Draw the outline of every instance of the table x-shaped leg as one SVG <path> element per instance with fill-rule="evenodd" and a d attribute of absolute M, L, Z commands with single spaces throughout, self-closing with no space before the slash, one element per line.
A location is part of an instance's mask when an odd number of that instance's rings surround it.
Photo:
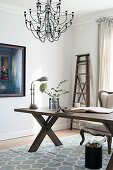
<path fill-rule="evenodd" d="M 113 138 L 113 123 L 103 123 L 110 133 L 111 133 L 111 134 Z M 113 152 L 112 154 L 107 167 L 106 170 L 113 170 Z"/>
<path fill-rule="evenodd" d="M 60 141 L 51 128 L 56 121 L 57 121 L 58 117 L 55 117 L 49 116 L 46 121 L 41 115 L 32 114 L 41 126 L 42 128 L 34 141 L 29 150 L 29 152 L 35 152 L 37 151 L 39 147 L 46 135 L 47 134 L 56 146 L 62 145 L 61 141 Z"/>

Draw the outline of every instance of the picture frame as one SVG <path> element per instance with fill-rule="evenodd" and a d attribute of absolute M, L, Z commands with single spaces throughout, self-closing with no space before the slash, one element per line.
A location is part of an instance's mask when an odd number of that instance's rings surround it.
<path fill-rule="evenodd" d="M 6 44 L 0 43 L 0 97 L 21 97 L 25 96 L 25 78 L 26 56 L 26 47 L 24 46 L 20 46 L 16 45 Z"/>

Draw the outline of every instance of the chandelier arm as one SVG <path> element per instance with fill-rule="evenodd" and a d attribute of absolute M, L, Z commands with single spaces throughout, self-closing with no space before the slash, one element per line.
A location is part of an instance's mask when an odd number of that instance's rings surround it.
<path fill-rule="evenodd" d="M 33 12 L 37 13 L 38 12 L 38 8 L 37 10 L 31 10 L 32 13 L 35 13 Z M 45 11 L 45 10 L 40 10 L 43 12 L 42 15 Z M 25 15 L 30 15 L 30 13 L 29 13 Z M 38 15 L 34 14 L 32 14 L 36 16 Z"/>
<path fill-rule="evenodd" d="M 32 23 L 33 22 L 31 22 L 27 20 L 26 21 L 28 24 L 26 24 L 27 29 L 31 31 L 31 30 L 34 31 L 37 31 Z M 32 25 L 33 29 L 33 30 L 31 28 L 30 23 Z M 28 25 L 29 24 L 29 28 Z"/>
<path fill-rule="evenodd" d="M 45 24 L 43 22 L 40 28 L 41 31 L 43 29 Z"/>
<path fill-rule="evenodd" d="M 70 14 L 65 15 L 66 14 L 62 15 L 60 13 L 60 17 L 64 17 L 65 16 L 67 19 L 69 15 L 72 15 Z M 55 20 L 57 20 L 56 18 Z M 72 19 L 73 21 L 73 18 Z"/>
<path fill-rule="evenodd" d="M 41 7 L 42 3 L 36 3 L 37 12 L 40 12 L 41 14 Z"/>
<path fill-rule="evenodd" d="M 54 16 L 51 12 L 51 19 L 50 17 L 51 21 L 53 18 L 54 22 L 58 23 L 57 22 L 59 17 L 56 18 L 58 19 L 54 19 Z"/>
<path fill-rule="evenodd" d="M 36 36 L 32 30 L 31 31 L 32 33 L 35 38 L 39 39 L 40 38 Z"/>
<path fill-rule="evenodd" d="M 51 21 L 53 24 L 53 29 L 54 33 L 58 33 L 57 27 L 58 27 L 58 23 L 57 22 L 56 26 L 52 20 Z M 60 28 L 58 28 L 58 29 L 59 29 Z"/>
<path fill-rule="evenodd" d="M 46 38 L 51 42 L 57 41 L 53 38 L 54 39 L 49 38 Z"/>
<path fill-rule="evenodd" d="M 39 31 L 41 32 L 37 32 L 37 35 L 41 37 L 41 38 L 45 37 L 46 39 L 46 33 L 43 32 L 45 31 Z M 40 33 L 40 34 L 39 35 L 39 33 Z M 44 33 L 44 34 L 43 35 L 43 33 Z"/>
<path fill-rule="evenodd" d="M 40 22 L 34 22 L 34 20 L 28 21 L 30 24 L 30 22 L 33 24 L 31 25 L 36 25 L 36 23 L 39 27 L 40 26 Z"/>
<path fill-rule="evenodd" d="M 57 18 L 55 19 L 58 23 L 59 25 L 60 17 L 60 12 L 58 17 L 57 15 Z"/>
<path fill-rule="evenodd" d="M 44 35 L 41 36 L 40 34 L 42 32 L 39 33 L 38 31 L 37 35 L 39 38 L 40 39 L 45 39 L 47 37 Z"/>
<path fill-rule="evenodd" d="M 55 40 L 56 39 L 51 39 L 53 40 L 49 39 L 50 42 L 54 42 Z"/>
<path fill-rule="evenodd" d="M 67 16 L 72 14 L 68 14 L 66 17 L 65 21 L 63 23 L 59 23 L 59 25 L 61 25 L 65 23 L 67 21 L 68 17 Z M 74 18 L 70 19 L 73 20 L 73 19 Z M 69 22 L 70 22 L 70 21 L 69 20 Z"/>
<path fill-rule="evenodd" d="M 67 27 L 67 30 L 71 25 L 73 24 L 69 24 Z"/>
<path fill-rule="evenodd" d="M 29 28 L 30 26 L 30 24 L 28 20 L 26 20 L 26 26 L 28 30 L 32 30 Z M 29 27 L 28 26 L 29 23 Z M 27 25 L 27 23 L 28 23 L 28 24 Z"/>
<path fill-rule="evenodd" d="M 67 25 L 68 28 L 68 24 L 72 21 L 70 20 L 63 26 Z"/>
<path fill-rule="evenodd" d="M 60 36 L 58 36 L 54 38 L 54 41 L 58 41 Z"/>
<path fill-rule="evenodd" d="M 73 24 L 68 25 L 68 23 L 71 23 L 69 22 L 67 23 L 67 27 L 64 27 L 65 25 L 62 27 L 61 32 L 62 33 L 63 33 Z M 64 30 L 62 29 L 65 28 Z"/>
<path fill-rule="evenodd" d="M 53 11 L 55 14 L 56 16 L 58 13 L 59 17 L 58 15 L 57 18 L 61 18 L 60 17 L 60 11 L 57 11 L 57 12 L 53 10 Z M 54 17 L 53 13 L 51 11 L 51 15 Z M 57 20 L 57 19 L 56 18 L 56 20 Z"/>
<path fill-rule="evenodd" d="M 38 21 L 34 19 L 31 13 L 31 11 L 30 9 L 29 15 L 32 19 L 32 20 L 38 24 L 40 23 L 39 17 L 40 17 L 40 15 L 44 13 L 46 11 L 44 11 L 41 13 L 40 14 L 37 10 L 37 15 L 34 16 L 37 16 Z M 39 15 L 39 16 L 38 16 L 38 15 Z"/>
<path fill-rule="evenodd" d="M 59 23 L 59 25 L 63 25 L 67 20 L 67 18 L 68 20 L 67 15 L 65 19 L 62 23 Z"/>
<path fill-rule="evenodd" d="M 66 31 L 68 27 L 67 28 L 67 24 L 65 24 L 61 29 L 60 33 L 61 32 L 62 33 Z"/>
<path fill-rule="evenodd" d="M 41 14 L 43 14 L 47 11 L 45 10 L 40 13 Z"/>
<path fill-rule="evenodd" d="M 33 18 L 31 14 L 30 15 L 30 16 L 35 23 L 39 24 L 38 20 L 39 22 L 39 17 L 37 22 L 34 18 Z"/>
<path fill-rule="evenodd" d="M 46 14 L 43 18 L 43 23 L 47 21 L 47 17 Z"/>
<path fill-rule="evenodd" d="M 30 22 L 30 30 L 34 32 L 35 31 L 37 31 L 37 28 L 36 30 L 32 22 Z M 33 29 L 32 30 L 32 28 L 33 28 Z"/>
<path fill-rule="evenodd" d="M 54 13 L 58 14 L 56 13 L 60 13 L 57 8 L 55 11 L 52 7 L 51 5 L 51 9 Z"/>
<path fill-rule="evenodd" d="M 54 29 L 55 27 L 58 27 L 58 23 L 56 23 L 51 19 L 50 20 L 53 24 Z M 56 26 L 54 25 L 56 24 Z"/>
<path fill-rule="evenodd" d="M 40 33 L 44 36 L 46 36 L 45 28 L 43 31 L 44 26 L 46 29 L 46 25 L 43 21 L 43 23 L 40 28 Z M 44 34 L 43 35 L 43 33 L 44 33 Z"/>
<path fill-rule="evenodd" d="M 42 5 L 46 5 L 47 3 L 43 1 L 44 2 L 41 2 Z"/>
<path fill-rule="evenodd" d="M 46 32 L 44 35 L 43 33 L 44 31 L 41 32 L 40 30 L 40 33 L 41 35 L 46 37 Z"/>
<path fill-rule="evenodd" d="M 55 20 L 54 19 L 52 20 L 52 19 L 50 19 L 52 22 L 56 23 L 54 25 L 56 24 L 56 26 L 55 27 L 58 27 L 59 26 L 59 23 L 58 20 Z M 53 20 L 54 20 L 54 21 Z"/>
<path fill-rule="evenodd" d="M 68 15 L 61 15 L 57 18 L 63 17 L 61 16 L 65 16 L 66 17 L 64 21 L 61 23 L 58 24 L 60 25 L 64 24 L 67 20 L 68 19 Z M 57 20 L 56 18 L 55 20 Z"/>
<path fill-rule="evenodd" d="M 45 42 L 45 38 L 43 39 L 39 38 L 40 41 L 44 43 Z"/>
<path fill-rule="evenodd" d="M 68 20 L 67 15 L 65 19 L 62 23 L 59 23 L 58 21 L 57 26 L 59 25 L 59 26 L 64 24 L 67 20 L 67 18 Z M 53 20 L 56 21 L 57 21 L 57 19 Z M 60 17 L 59 16 L 59 18 L 60 18 Z"/>
<path fill-rule="evenodd" d="M 38 10 L 41 12 L 38 14 L 43 14 L 47 11 L 45 10 Z M 38 11 L 37 10 L 37 12 L 38 12 Z"/>
<path fill-rule="evenodd" d="M 55 37 L 54 41 L 58 41 L 60 36 L 56 38 Z"/>
<path fill-rule="evenodd" d="M 68 29 L 66 27 L 65 29 L 60 32 L 63 33 Z"/>
<path fill-rule="evenodd" d="M 37 12 L 41 14 L 41 8 L 37 8 Z"/>
<path fill-rule="evenodd" d="M 38 16 L 38 21 L 37 21 L 33 19 L 35 18 L 31 17 L 35 23 L 36 25 L 36 23 L 40 25 L 41 25 L 39 18 Z M 44 19 L 43 23 L 45 21 L 45 17 Z"/>
<path fill-rule="evenodd" d="M 39 36 L 38 34 L 37 37 L 31 29 L 31 31 L 32 33 L 35 38 L 40 39 L 41 42 L 45 42 L 45 38 Z M 43 38 L 44 40 L 41 39 Z"/>
<path fill-rule="evenodd" d="M 71 22 L 73 21 L 71 20 L 67 22 L 67 28 L 72 25 Z M 68 25 L 69 23 L 69 26 Z"/>
<path fill-rule="evenodd" d="M 52 36 L 52 38 L 50 38 L 50 36 L 46 38 L 51 42 L 58 41 L 59 40 L 60 34 L 55 37 L 55 35 Z M 58 31 L 55 31 L 55 33 L 58 33 Z M 51 39 L 53 39 L 51 40 Z"/>
<path fill-rule="evenodd" d="M 46 38 L 45 35 L 44 36 L 40 31 L 40 34 L 38 33 L 37 32 L 38 38 L 39 36 L 42 40 L 42 38 Z M 42 35 L 43 36 L 40 36 L 41 33 Z"/>

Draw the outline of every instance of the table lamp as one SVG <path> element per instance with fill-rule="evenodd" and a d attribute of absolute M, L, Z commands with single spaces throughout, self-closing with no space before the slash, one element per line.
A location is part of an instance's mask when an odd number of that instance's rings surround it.
<path fill-rule="evenodd" d="M 32 109 L 37 109 L 37 107 L 35 103 L 35 89 L 34 82 L 38 81 L 42 82 L 43 81 L 47 81 L 48 79 L 48 78 L 44 76 L 44 77 L 39 78 L 41 79 L 34 80 L 31 84 L 31 90 L 30 88 L 31 92 L 31 104 L 29 108 Z"/>

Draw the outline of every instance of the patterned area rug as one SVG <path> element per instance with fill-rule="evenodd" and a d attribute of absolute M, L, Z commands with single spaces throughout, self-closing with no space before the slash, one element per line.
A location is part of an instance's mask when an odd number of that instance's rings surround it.
<path fill-rule="evenodd" d="M 53 143 L 49 141 L 47 142 L 43 142 L 38 151 L 34 153 L 28 153 L 28 150 L 29 146 L 26 146 L 19 148 L 10 149 L 3 151 L 0 152 L 0 169 L 3 170 L 13 170 L 17 169 L 24 170 L 87 170 L 84 165 L 85 165 L 85 154 L 84 149 L 85 151 L 84 145 L 82 146 L 79 145 L 81 139 L 80 135 L 75 136 L 68 137 L 61 139 L 61 140 L 63 144 L 62 146 L 54 146 L 54 144 Z M 102 170 L 105 170 L 110 157 L 107 152 L 107 146 L 106 142 L 103 146 L 103 165 Z M 91 135 L 86 135 L 86 139 L 85 143 L 89 140 L 93 139 Z M 96 141 L 97 139 L 98 141 L 102 139 L 101 137 L 96 137 Z"/>

